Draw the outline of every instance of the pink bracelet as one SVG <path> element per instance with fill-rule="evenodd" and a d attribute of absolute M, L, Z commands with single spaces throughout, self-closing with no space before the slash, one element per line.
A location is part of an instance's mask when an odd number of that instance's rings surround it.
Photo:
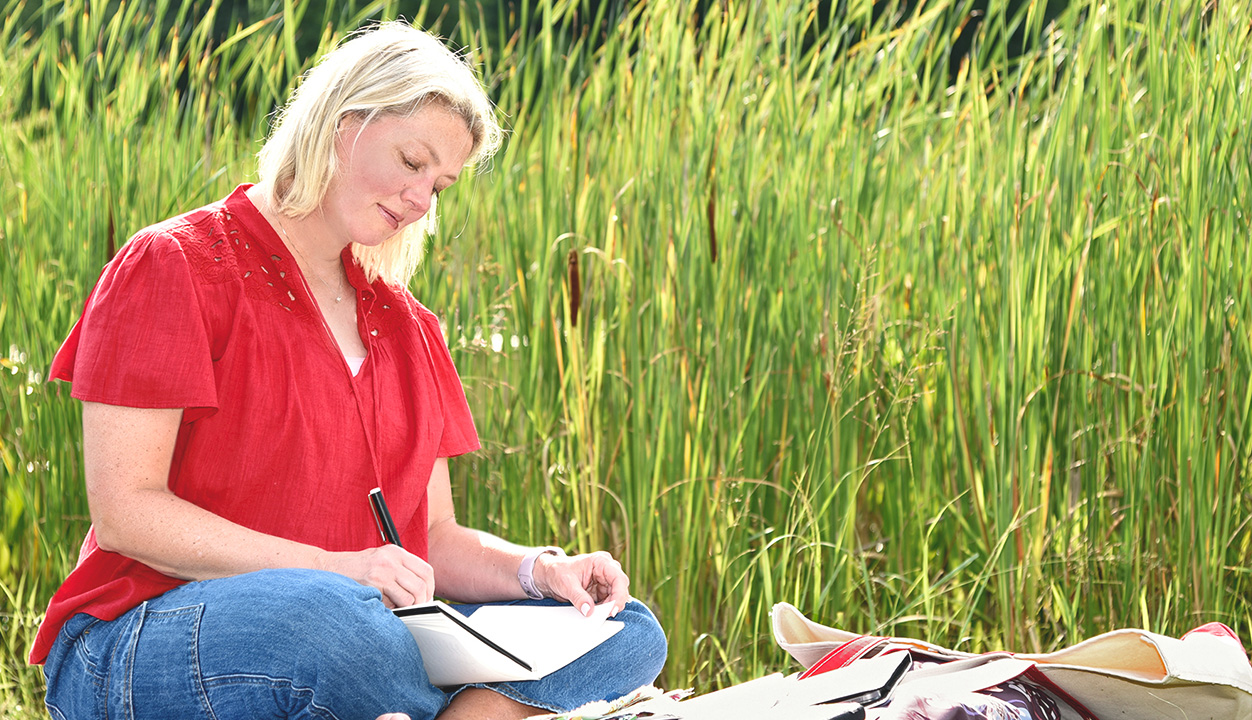
<path fill-rule="evenodd" d="M 533 574 L 535 564 L 539 556 L 545 554 L 551 554 L 563 557 L 567 554 L 560 548 L 550 546 L 533 548 L 527 552 L 522 561 L 517 574 L 519 583 L 528 598 L 537 600 L 543 599 L 543 595 L 536 587 Z"/>

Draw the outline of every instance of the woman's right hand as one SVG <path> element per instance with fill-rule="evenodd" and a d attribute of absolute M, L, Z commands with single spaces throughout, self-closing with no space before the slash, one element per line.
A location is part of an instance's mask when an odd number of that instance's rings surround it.
<path fill-rule="evenodd" d="M 323 552 L 319 558 L 319 568 L 346 576 L 362 584 L 376 588 L 381 592 L 384 604 L 390 608 L 402 607 L 427 602 L 433 599 L 435 584 L 433 569 L 426 561 L 396 545 L 387 545 L 356 552 Z"/>

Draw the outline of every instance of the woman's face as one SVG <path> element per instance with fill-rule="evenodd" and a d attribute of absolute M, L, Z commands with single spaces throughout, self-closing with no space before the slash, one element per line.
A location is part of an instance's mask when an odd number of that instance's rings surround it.
<path fill-rule="evenodd" d="M 472 137 L 463 119 L 440 104 L 431 104 L 408 116 L 384 115 L 363 126 L 360 120 L 347 117 L 341 122 L 336 143 L 339 171 L 329 184 L 321 206 L 323 219 L 338 237 L 367 246 L 379 245 L 410 224 L 424 217 L 431 207 L 433 196 L 456 181 L 472 149 Z"/>

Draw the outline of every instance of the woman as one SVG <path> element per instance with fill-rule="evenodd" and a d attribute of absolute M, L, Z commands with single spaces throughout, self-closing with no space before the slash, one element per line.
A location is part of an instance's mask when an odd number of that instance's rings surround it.
<path fill-rule="evenodd" d="M 665 637 L 647 609 L 629 598 L 623 569 L 606 552 L 567 557 L 555 549 L 520 547 L 456 523 L 446 458 L 478 449 L 477 434 L 436 318 L 404 290 L 434 219 L 437 194 L 497 149 L 502 134 L 481 84 L 465 62 L 422 31 L 395 22 L 358 35 L 324 57 L 294 95 L 260 154 L 260 180 L 215 203 L 143 230 L 107 266 L 51 369 L 82 400 L 86 481 L 92 523 L 77 566 L 53 598 L 30 658 L 44 663 L 52 717 L 219 718 L 275 717 L 368 718 L 403 712 L 414 718 L 524 717 L 619 695 L 656 678 L 665 657 Z M 588 614 L 592 604 L 610 603 L 625 629 L 571 665 L 539 681 L 437 690 L 428 681 L 414 640 L 388 609 L 429 600 L 435 595 L 466 603 L 519 600 L 572 603 Z M 384 490 L 404 546 L 381 545 L 366 496 L 375 485 Z"/>

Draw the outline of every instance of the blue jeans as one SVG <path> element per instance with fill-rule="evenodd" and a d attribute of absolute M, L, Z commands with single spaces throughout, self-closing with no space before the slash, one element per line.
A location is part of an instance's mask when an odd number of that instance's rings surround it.
<path fill-rule="evenodd" d="M 128 720 L 284 718 L 373 719 L 386 712 L 406 712 L 415 720 L 430 720 L 441 712 L 460 688 L 440 689 L 428 683 L 417 645 L 403 623 L 384 606 L 378 591 L 333 573 L 304 570 L 270 570 L 182 585 L 108 622 L 81 613 L 64 625 L 45 665 L 48 709 L 53 719 L 124 718 Z M 540 680 L 483 685 L 543 712 L 563 712 L 593 700 L 614 698 L 655 680 L 664 662 L 667 645 L 660 627 L 645 605 L 632 600 L 616 618 L 627 626 L 607 641 L 573 663 Z"/>

